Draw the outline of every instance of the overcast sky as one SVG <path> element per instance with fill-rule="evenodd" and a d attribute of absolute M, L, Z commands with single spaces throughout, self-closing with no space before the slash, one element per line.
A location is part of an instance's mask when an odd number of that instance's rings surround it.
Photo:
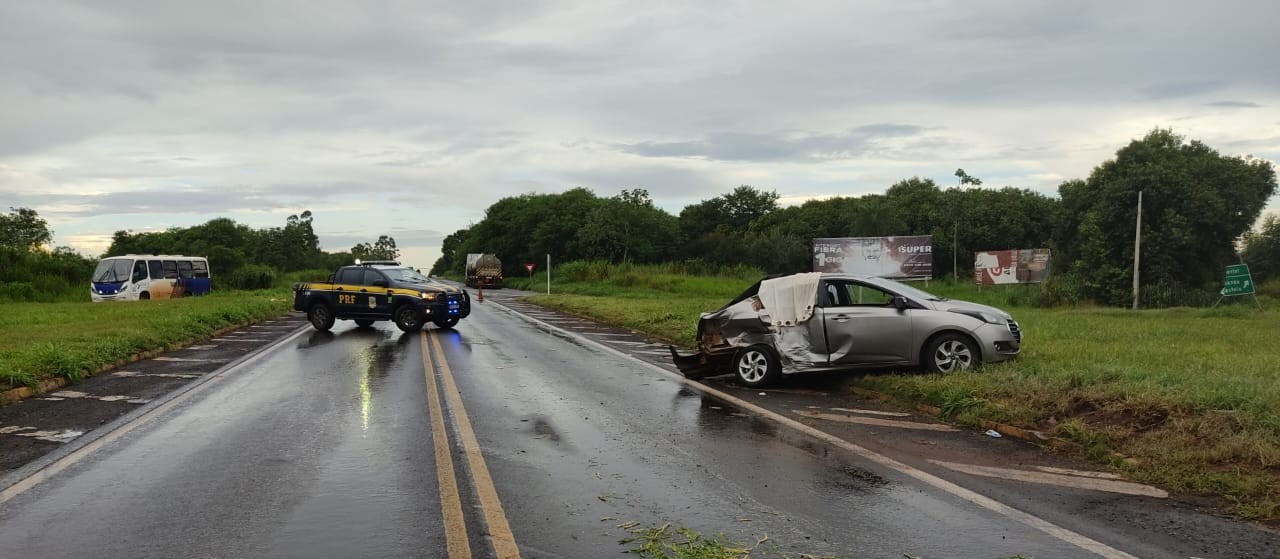
<path fill-rule="evenodd" d="M 288 215 L 310 208 L 324 249 L 340 250 L 387 233 L 397 238 L 407 263 L 427 268 L 438 256 L 441 237 L 482 218 L 484 208 L 501 197 L 585 186 L 604 196 L 639 186 L 670 212 L 745 184 L 776 190 L 787 204 L 821 196 L 879 193 L 898 179 L 919 175 L 952 185 L 957 166 L 995 187 L 1010 185 L 1054 194 L 1061 180 L 1082 177 L 1129 141 L 1160 125 L 1224 151 L 1280 161 L 1280 2 L 897 1 L 893 2 L 576 2 L 523 0 L 507 2 L 196 2 L 150 1 L 79 2 L 0 0 L 0 206 L 33 206 L 56 230 L 56 242 L 96 256 L 118 229 L 155 230 L 226 216 L 254 226 L 281 226 Z"/>

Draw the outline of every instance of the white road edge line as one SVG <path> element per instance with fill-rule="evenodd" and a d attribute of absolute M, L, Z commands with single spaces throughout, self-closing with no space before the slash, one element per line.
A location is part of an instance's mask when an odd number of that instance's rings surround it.
<path fill-rule="evenodd" d="M 528 321 L 568 336 L 572 336 L 605 352 L 640 364 L 698 391 L 712 396 L 785 426 L 833 445 L 871 461 L 899 472 L 954 496 L 1043 532 L 1062 541 L 1091 552 L 1106 559 L 1138 559 L 1137 557 L 968 489 L 947 480 L 794 420 L 703 384 L 688 379 L 683 376 L 581 335 L 526 315 L 500 303 L 492 302 L 497 306 Z"/>
<path fill-rule="evenodd" d="M 950 425 L 938 423 L 927 423 L 885 419 L 873 417 L 864 417 L 853 415 L 832 414 L 813 411 L 792 409 L 792 412 L 803 417 L 827 421 L 850 423 L 865 425 L 903 429 L 924 430 L 943 432 L 957 432 L 960 430 Z"/>
<path fill-rule="evenodd" d="M 250 364 L 258 361 L 274 353 L 274 349 L 283 345 L 309 331 L 300 327 L 297 332 L 264 347 L 257 353 L 227 369 L 206 377 L 198 384 L 128 422 L 103 435 L 99 438 L 47 465 L 27 477 L 0 491 L 0 504 L 5 503 L 69 467 L 140 426 L 145 425 L 155 418 L 184 402 L 207 387 L 217 385 L 208 381 L 215 378 L 224 377 Z"/>
<path fill-rule="evenodd" d="M 930 459 L 930 463 L 963 473 L 971 475 L 1004 479 L 1012 479 L 1016 481 L 1081 489 L 1159 498 L 1168 498 L 1168 493 L 1157 488 L 1132 482 L 1070 475 L 956 463 Z"/>

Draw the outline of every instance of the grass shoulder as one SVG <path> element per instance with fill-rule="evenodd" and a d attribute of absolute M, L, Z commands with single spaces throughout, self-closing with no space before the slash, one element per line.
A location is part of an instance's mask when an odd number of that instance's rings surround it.
<path fill-rule="evenodd" d="M 1009 305 L 1008 301 L 1029 300 L 1024 288 L 1005 290 L 934 284 L 929 289 L 945 296 L 1001 306 L 1015 315 L 1026 335 L 1022 356 L 1011 362 L 947 376 L 905 372 L 875 372 L 853 376 L 852 383 L 892 395 L 905 404 L 923 403 L 939 408 L 952 421 L 976 426 L 983 420 L 997 421 L 1079 442 L 1088 457 L 1136 479 L 1181 493 L 1225 498 L 1231 511 L 1244 518 L 1280 521 L 1280 347 L 1273 344 L 1274 332 L 1280 331 L 1280 313 L 1274 300 L 1263 297 L 1267 312 L 1239 304 L 1211 309 L 1178 308 L 1136 311 L 1095 307 L 1055 308 Z M 672 277 L 642 272 L 593 280 L 553 282 L 553 294 L 529 297 L 533 303 L 625 327 L 685 346 L 693 346 L 699 313 L 717 309 L 759 277 Z"/>
<path fill-rule="evenodd" d="M 116 363 L 138 352 L 185 344 L 206 338 L 218 329 L 255 322 L 285 313 L 291 308 L 291 295 L 284 289 L 217 292 L 207 296 L 165 300 L 105 303 L 75 302 L 6 304 L 0 316 L 0 387 L 35 386 L 43 379 L 61 377 L 75 381 L 105 365 Z"/>

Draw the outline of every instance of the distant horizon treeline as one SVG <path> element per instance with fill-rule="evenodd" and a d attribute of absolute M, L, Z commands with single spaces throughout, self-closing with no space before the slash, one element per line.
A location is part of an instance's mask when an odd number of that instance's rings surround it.
<path fill-rule="evenodd" d="M 1125 146 L 1085 178 L 1062 182 L 1057 199 L 1023 188 L 978 188 L 982 180 L 957 169 L 958 185 L 945 187 L 915 176 L 890 185 L 884 193 L 812 200 L 796 206 L 779 207 L 777 193 L 744 185 L 731 192 L 689 205 L 674 216 L 654 205 L 646 189 L 626 189 L 616 196 L 602 197 L 583 187 L 554 194 L 528 194 L 500 199 L 487 208 L 483 220 L 446 236 L 432 274 L 462 273 L 467 253 L 493 253 L 501 257 L 507 275 L 524 275 L 523 262 L 542 263 L 549 252 L 557 262 L 584 260 L 645 263 L 681 261 L 712 266 L 750 265 L 771 273 L 810 271 L 813 238 L 932 235 L 935 278 L 951 274 L 954 262 L 960 277 L 972 272 L 974 251 L 1044 248 L 1053 250 L 1053 287 L 1062 291 L 1061 300 L 1123 305 L 1130 297 L 1137 192 L 1143 191 L 1141 278 L 1154 300 L 1143 301 L 1153 306 L 1203 303 L 1220 285 L 1223 267 L 1238 260 L 1235 241 L 1243 239 L 1245 257 L 1258 281 L 1280 276 L 1280 224 L 1270 217 L 1257 232 L 1250 229 L 1277 188 L 1273 164 L 1256 158 L 1225 156 L 1199 142 L 1160 128 Z"/>
<path fill-rule="evenodd" d="M 399 254 L 394 238 L 383 234 L 373 243 L 359 243 L 346 252 L 326 252 L 319 247 L 319 240 L 313 229 L 311 211 L 287 217 L 284 227 L 253 228 L 228 218 L 216 218 L 202 224 L 153 232 L 116 231 L 102 258 L 130 254 L 178 254 L 207 257 L 216 289 L 259 289 L 271 287 L 287 274 L 312 270 L 329 272 L 356 259 L 396 259 Z M 88 283 L 97 260 L 80 254 L 67 247 L 45 248 L 53 238 L 48 223 L 32 208 L 14 208 L 9 215 L 0 215 L 0 301 L 46 301 L 88 299 Z"/>

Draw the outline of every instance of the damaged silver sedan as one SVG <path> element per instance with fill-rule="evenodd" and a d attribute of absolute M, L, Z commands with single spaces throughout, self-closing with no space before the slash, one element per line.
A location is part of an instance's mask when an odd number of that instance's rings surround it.
<path fill-rule="evenodd" d="M 685 356 L 670 348 L 675 364 L 689 379 L 732 373 L 742 383 L 753 388 L 770 384 L 785 374 L 863 368 L 920 367 L 943 374 L 1014 358 L 1020 351 L 1022 332 L 1010 314 L 994 307 L 942 298 L 896 281 L 879 278 L 826 273 L 806 273 L 765 279 L 752 286 L 720 310 L 702 315 L 697 331 L 698 353 Z"/>

